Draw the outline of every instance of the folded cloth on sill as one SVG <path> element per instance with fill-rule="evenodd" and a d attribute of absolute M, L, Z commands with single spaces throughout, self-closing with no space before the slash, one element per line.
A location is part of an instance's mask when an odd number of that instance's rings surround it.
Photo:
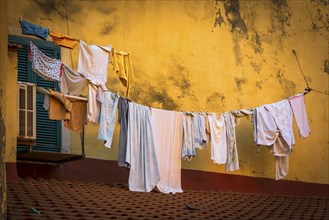
<path fill-rule="evenodd" d="M 87 123 L 87 101 L 85 100 L 78 100 L 73 98 L 69 98 L 72 104 L 72 108 L 70 112 L 70 119 L 64 120 L 64 126 L 68 128 L 70 130 L 76 132 L 80 132 L 83 130 L 83 126 Z"/>
<path fill-rule="evenodd" d="M 49 81 L 60 81 L 60 75 L 62 62 L 60 60 L 48 57 L 39 50 L 37 46 L 35 46 L 31 41 L 30 44 L 29 59 L 32 63 L 32 70 L 42 78 Z"/>
<path fill-rule="evenodd" d="M 24 20 L 19 20 L 22 31 L 22 34 L 27 35 L 33 35 L 38 37 L 44 40 L 46 40 L 48 36 L 48 29 L 31 23 Z"/>
<path fill-rule="evenodd" d="M 79 41 L 80 40 L 74 37 L 57 32 L 53 31 L 50 31 L 49 35 L 51 36 L 53 41 L 56 45 L 64 47 L 70 49 L 74 49 L 74 48 Z"/>

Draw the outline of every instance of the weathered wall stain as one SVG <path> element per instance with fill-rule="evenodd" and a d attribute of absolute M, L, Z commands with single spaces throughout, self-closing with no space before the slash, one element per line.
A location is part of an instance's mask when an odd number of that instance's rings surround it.
<path fill-rule="evenodd" d="M 169 77 L 169 81 L 171 81 L 173 85 L 174 86 L 178 87 L 180 89 L 181 95 L 178 96 L 179 99 L 184 98 L 185 98 L 188 96 L 197 99 L 197 98 L 194 94 L 193 90 L 192 89 L 188 70 L 183 66 L 179 64 L 177 64 L 176 66 L 175 64 L 174 74 L 170 76 Z"/>
<path fill-rule="evenodd" d="M 152 85 L 148 84 L 135 83 L 133 91 L 131 93 L 131 99 L 136 102 L 147 106 L 153 107 L 170 110 L 178 110 L 179 105 L 175 103 L 175 102 L 170 96 L 165 89 L 160 90 L 156 87 Z"/>
<path fill-rule="evenodd" d="M 225 0 L 223 2 L 225 10 L 225 14 L 228 21 L 231 25 L 231 31 L 237 31 L 241 33 L 247 33 L 248 31 L 248 29 L 244 21 L 241 17 L 240 12 L 240 7 L 239 0 Z"/>
<path fill-rule="evenodd" d="M 256 89 L 257 87 L 260 91 L 262 89 L 263 85 L 263 81 L 261 80 L 257 80 L 256 83 Z"/>
<path fill-rule="evenodd" d="M 224 93 L 219 92 L 215 92 L 208 96 L 206 100 L 206 104 L 207 108 L 209 108 L 213 109 L 217 111 L 223 111 L 221 110 L 225 109 L 225 98 L 226 98 Z"/>
<path fill-rule="evenodd" d="M 256 53 L 262 54 L 263 52 L 263 50 L 261 40 L 260 33 L 256 31 L 254 31 L 251 38 L 251 44 L 253 48 L 255 53 L 258 54 Z"/>
<path fill-rule="evenodd" d="M 296 88 L 296 84 L 292 81 L 285 78 L 284 70 L 281 70 L 279 69 L 276 75 L 276 77 L 280 85 L 283 89 L 285 96 L 291 96 L 297 93 Z"/>
<path fill-rule="evenodd" d="M 320 34 L 322 35 L 323 34 L 329 38 L 327 31 L 328 33 L 329 31 L 329 1 L 327 0 L 312 0 L 311 3 L 313 3 L 309 6 L 306 6 L 307 11 L 309 16 L 311 20 L 312 26 L 312 30 L 315 31 L 323 31 L 325 32 Z"/>
<path fill-rule="evenodd" d="M 216 9 L 216 7 L 214 8 L 217 10 L 216 15 L 214 23 L 214 27 L 215 29 L 218 25 L 218 27 L 222 27 L 222 23 L 223 24 L 227 25 L 226 24 L 222 15 L 219 7 Z"/>
<path fill-rule="evenodd" d="M 98 3 L 97 0 L 95 3 L 97 4 L 93 4 L 96 10 L 97 11 L 105 15 L 109 15 L 115 12 L 118 9 L 109 6 L 108 4 L 104 4 L 101 2 Z"/>
<path fill-rule="evenodd" d="M 116 24 L 115 22 L 111 21 L 105 21 L 101 27 L 99 33 L 99 34 L 103 35 L 107 35 L 111 33 L 115 30 Z"/>
<path fill-rule="evenodd" d="M 323 68 L 323 72 L 327 73 L 328 75 L 329 73 L 329 61 L 327 58 L 324 62 Z"/>
<path fill-rule="evenodd" d="M 240 91 L 242 90 L 242 86 L 244 83 L 245 85 L 247 81 L 246 78 L 243 77 L 239 78 L 241 77 L 236 77 L 234 78 L 237 89 Z"/>
<path fill-rule="evenodd" d="M 275 14 L 274 16 L 277 20 L 282 26 L 282 27 L 287 26 L 291 26 L 290 20 L 292 15 L 292 11 L 287 2 L 287 0 L 272 0 L 273 6 L 273 7 Z M 285 29 L 282 30 L 285 32 Z"/>
<path fill-rule="evenodd" d="M 262 63 L 258 63 L 251 61 L 250 60 L 250 65 L 254 71 L 258 73 L 259 74 L 261 72 L 263 65 Z"/>
<path fill-rule="evenodd" d="M 55 0 L 51 1 L 45 0 L 33 0 L 36 4 L 41 10 L 46 15 L 50 15 L 54 13 L 58 14 L 63 19 L 67 18 L 66 17 L 65 8 L 65 2 L 62 0 Z"/>
<path fill-rule="evenodd" d="M 199 22 L 201 21 L 212 17 L 211 10 L 212 12 L 212 6 L 206 1 L 202 1 L 198 3 L 200 4 L 194 4 L 194 2 L 190 1 L 182 1 L 184 5 L 183 6 L 185 10 L 185 13 L 195 21 L 193 22 Z"/>

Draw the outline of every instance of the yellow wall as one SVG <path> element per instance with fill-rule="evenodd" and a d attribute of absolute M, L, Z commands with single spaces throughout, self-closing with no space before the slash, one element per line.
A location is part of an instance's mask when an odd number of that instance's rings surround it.
<path fill-rule="evenodd" d="M 9 1 L 9 26 L 20 29 L 17 20 L 21 14 L 25 20 L 68 34 L 67 23 L 70 35 L 78 37 L 89 43 L 105 45 L 110 44 L 116 49 L 130 52 L 136 80 L 131 93 L 132 100 L 141 104 L 172 110 L 205 110 L 219 112 L 226 110 L 253 107 L 281 100 L 297 93 L 306 87 L 292 51 L 293 48 L 297 53 L 302 67 L 306 75 L 311 87 L 328 92 L 329 57 L 328 56 L 329 28 L 327 22 L 329 7 L 324 1 L 226 1 L 134 1 L 66 1 L 68 24 L 66 18 L 64 1 L 30 0 L 32 1 Z M 292 180 L 329 184 L 328 143 L 328 96 L 313 92 L 305 96 L 312 134 L 305 140 L 300 140 L 295 126 L 296 145 L 290 159 L 290 170 L 287 180 Z M 261 148 L 261 152 L 257 153 L 253 140 L 252 125 L 246 120 L 242 120 L 237 130 L 237 138 L 240 163 L 240 170 L 231 174 L 274 178 L 274 159 L 266 148 Z M 117 125 L 112 149 L 105 148 L 102 142 L 97 140 L 98 125 L 90 124 L 86 127 L 86 157 L 117 160 L 118 129 Z M 210 159 L 210 147 L 204 150 L 197 151 L 197 155 L 191 162 L 183 161 L 183 168 L 225 173 L 224 165 L 215 165 Z M 107 87 L 114 91 L 125 91 L 109 64 Z M 72 53 L 72 64 L 70 50 L 63 49 L 62 61 L 77 69 L 78 47 Z M 78 134 L 72 134 L 71 148 L 73 153 L 80 153 L 80 140 Z M 82 93 L 87 94 L 86 87 Z"/>

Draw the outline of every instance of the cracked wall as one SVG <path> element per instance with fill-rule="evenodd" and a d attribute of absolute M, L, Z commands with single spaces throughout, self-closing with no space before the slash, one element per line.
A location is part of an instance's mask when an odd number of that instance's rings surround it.
<path fill-rule="evenodd" d="M 304 72 L 311 87 L 328 92 L 329 5 L 327 0 L 294 1 L 290 0 L 247 1 L 236 0 L 206 1 L 70 1 L 58 0 L 54 1 L 42 0 L 32 0 L 24 2 L 9 1 L 9 26 L 19 28 L 17 18 L 21 15 L 31 22 L 48 27 L 65 34 L 69 33 L 86 41 L 103 45 L 110 44 L 116 49 L 130 52 L 136 80 L 131 91 L 132 100 L 144 105 L 178 111 L 185 110 L 221 112 L 225 110 L 254 107 L 264 104 L 276 102 L 302 91 L 306 86 L 292 51 L 296 51 Z M 304 140 L 300 140 L 295 126 L 296 147 L 291 157 L 289 176 L 285 179 L 329 184 L 328 132 L 328 96 L 312 92 L 305 97 L 312 135 Z M 258 154 L 253 142 L 252 125 L 248 120 L 242 120 L 237 129 L 237 137 L 239 156 L 241 169 L 231 174 L 274 178 L 274 159 L 265 147 Z M 112 149 L 103 148 L 103 143 L 97 140 L 97 125 L 90 124 L 86 128 L 86 157 L 117 160 L 118 130 L 116 126 Z M 183 160 L 183 168 L 226 173 L 224 166 L 215 165 L 210 159 L 210 147 L 197 152 L 197 156 L 190 162 Z M 125 88 L 120 83 L 111 65 L 109 65 L 107 86 L 114 91 L 124 92 Z M 73 68 L 77 67 L 78 49 L 71 51 L 62 48 L 62 61 L 71 65 L 71 53 L 72 51 Z M 80 153 L 80 140 L 78 135 L 72 133 L 72 153 Z M 311 147 L 314 155 L 308 153 Z M 87 94 L 86 87 L 82 93 Z"/>

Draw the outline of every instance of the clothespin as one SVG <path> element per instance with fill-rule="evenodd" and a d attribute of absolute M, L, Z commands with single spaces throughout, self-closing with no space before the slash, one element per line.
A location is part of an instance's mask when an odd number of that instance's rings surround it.
<path fill-rule="evenodd" d="M 20 16 L 19 19 L 20 23 L 22 20 L 22 16 Z"/>
<path fill-rule="evenodd" d="M 51 28 L 49 26 L 48 28 L 48 32 L 51 32 Z"/>
<path fill-rule="evenodd" d="M 117 91 L 117 96 L 120 97 L 120 93 L 121 92 Z"/>

